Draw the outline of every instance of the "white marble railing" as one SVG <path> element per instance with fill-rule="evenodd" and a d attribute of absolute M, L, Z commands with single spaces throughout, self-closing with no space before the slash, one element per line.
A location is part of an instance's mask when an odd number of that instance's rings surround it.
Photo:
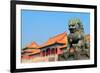
<path fill-rule="evenodd" d="M 45 62 L 50 60 L 51 59 L 55 59 L 52 61 L 57 61 L 58 59 L 58 55 L 50 55 L 48 56 L 41 57 L 37 57 L 30 59 L 22 59 L 23 64 L 24 63 L 28 63 L 27 62 L 29 63 L 34 62 Z"/>

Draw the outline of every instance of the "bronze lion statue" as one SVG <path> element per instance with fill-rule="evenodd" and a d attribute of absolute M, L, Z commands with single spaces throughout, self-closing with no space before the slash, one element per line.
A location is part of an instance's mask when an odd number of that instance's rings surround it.
<path fill-rule="evenodd" d="M 85 35 L 84 30 L 81 20 L 77 18 L 72 18 L 74 19 L 70 19 L 68 25 L 69 29 L 69 33 L 67 37 L 68 39 L 68 43 L 67 47 L 63 52 L 63 54 L 59 55 L 58 58 L 59 61 L 66 60 L 83 60 L 81 59 L 85 60 L 90 58 L 90 41 L 88 40 L 86 40 L 85 36 L 86 38 L 86 33 Z"/>

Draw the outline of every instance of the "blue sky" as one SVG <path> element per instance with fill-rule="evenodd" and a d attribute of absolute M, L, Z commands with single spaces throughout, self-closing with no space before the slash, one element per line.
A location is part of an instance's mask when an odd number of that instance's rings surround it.
<path fill-rule="evenodd" d="M 24 47 L 29 43 L 33 41 L 34 41 L 38 44 L 40 45 L 44 43 L 44 42 L 48 40 L 48 38 L 49 38 L 55 35 L 62 33 L 66 31 L 66 32 L 70 32 L 68 30 L 68 21 L 72 18 L 78 18 L 82 21 L 84 28 L 85 33 L 88 34 L 90 33 L 90 14 L 88 13 L 84 13 L 80 12 L 82 13 L 74 12 L 61 12 L 47 11 L 43 11 L 27 10 L 21 10 L 21 30 L 22 28 L 21 35 L 22 43 L 22 47 Z"/>

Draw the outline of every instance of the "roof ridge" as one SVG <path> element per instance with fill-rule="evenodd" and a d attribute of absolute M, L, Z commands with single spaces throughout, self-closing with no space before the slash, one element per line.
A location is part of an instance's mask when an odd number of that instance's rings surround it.
<path fill-rule="evenodd" d="M 35 43 L 34 44 L 38 46 L 40 46 L 34 41 L 32 41 L 31 44 Z"/>
<path fill-rule="evenodd" d="M 34 41 L 33 41 L 26 46 L 28 47 L 33 47 L 31 46 L 39 47 L 39 45 Z"/>
<path fill-rule="evenodd" d="M 49 38 L 48 40 L 54 38 L 63 34 L 67 32 L 62 32 L 64 33 L 61 33 Z"/>
<path fill-rule="evenodd" d="M 64 34 L 62 38 L 57 41 L 59 41 L 63 39 L 66 35 L 68 33 Z"/>
<path fill-rule="evenodd" d="M 43 45 L 51 41 L 53 42 L 57 42 L 63 39 L 64 37 L 64 36 L 68 33 L 65 32 L 61 33 L 53 37 L 48 39 Z M 55 38 L 58 37 L 61 35 L 63 35 L 63 36 L 57 39 Z"/>

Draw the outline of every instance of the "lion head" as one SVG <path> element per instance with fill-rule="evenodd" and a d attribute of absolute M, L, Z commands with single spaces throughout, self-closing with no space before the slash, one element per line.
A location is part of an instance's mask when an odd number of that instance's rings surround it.
<path fill-rule="evenodd" d="M 72 18 L 74 19 L 70 19 L 69 22 L 69 29 L 70 33 L 73 33 L 80 30 L 83 30 L 83 26 L 80 19 L 76 18 Z"/>

